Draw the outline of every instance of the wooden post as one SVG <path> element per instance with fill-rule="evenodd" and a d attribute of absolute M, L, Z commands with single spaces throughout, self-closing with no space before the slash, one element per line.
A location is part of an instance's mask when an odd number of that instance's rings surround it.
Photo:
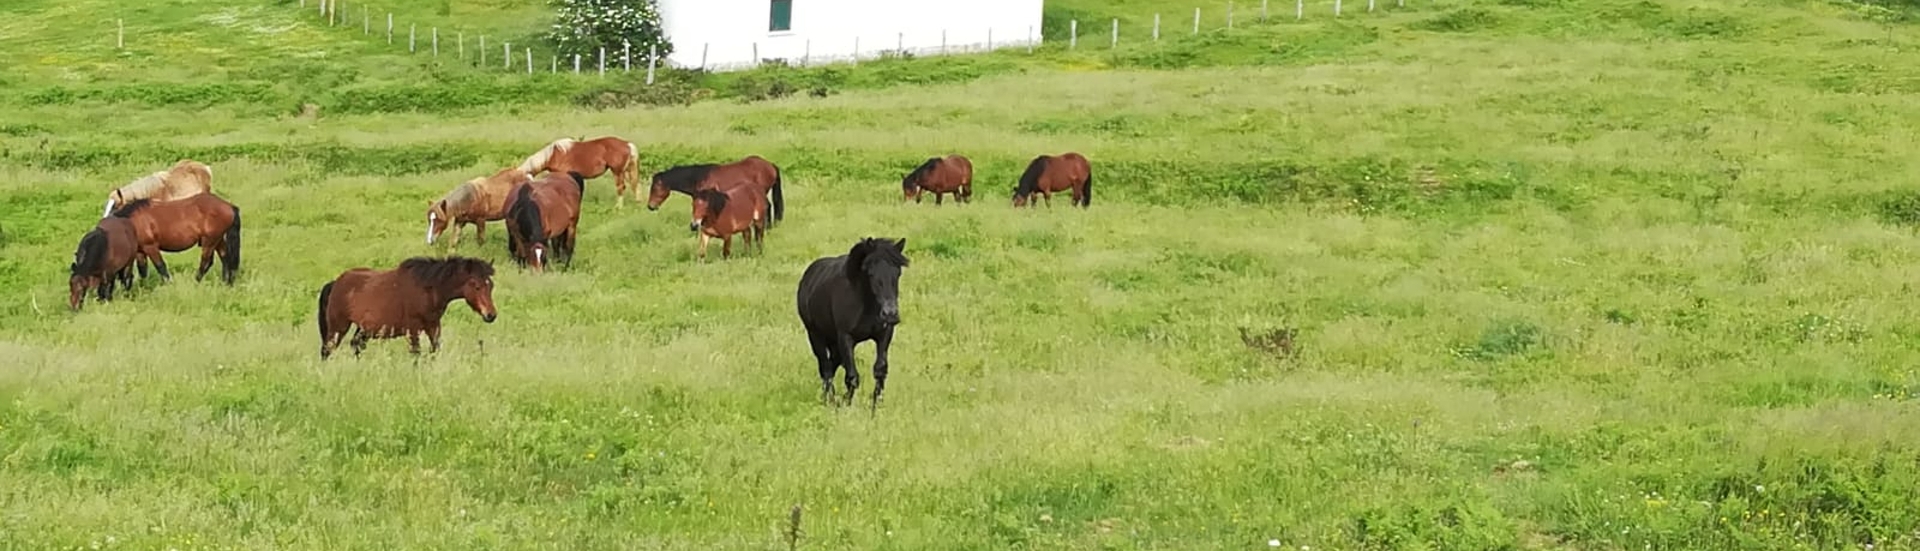
<path fill-rule="evenodd" d="M 1200 23 L 1201 17 L 1201 9 L 1196 7 L 1194 12 L 1193 29 L 1193 34 L 1197 34 L 1199 30 Z"/>
<path fill-rule="evenodd" d="M 703 43 L 701 62 L 700 68 L 706 71 L 708 64 L 708 55 L 710 47 L 710 43 Z"/>
<path fill-rule="evenodd" d="M 1031 54 L 1034 52 L 1035 44 L 1034 28 L 1030 24 L 1029 28 L 1027 44 L 1027 53 Z"/>
<path fill-rule="evenodd" d="M 411 53 L 416 51 L 415 41 L 417 24 L 410 24 L 409 29 L 409 35 L 408 44 L 409 52 Z"/>
<path fill-rule="evenodd" d="M 581 58 L 580 54 L 574 54 L 573 59 L 573 72 L 577 75 L 580 71 Z"/>
<path fill-rule="evenodd" d="M 117 32 L 116 47 L 118 49 L 124 50 L 124 19 L 116 19 Z"/>
<path fill-rule="evenodd" d="M 1296 20 L 1303 19 L 1304 15 L 1304 0 L 1296 0 Z"/>
<path fill-rule="evenodd" d="M 658 60 L 657 47 L 657 43 L 649 46 L 649 54 L 646 78 L 646 84 L 653 85 L 655 78 L 655 69 Z"/>
<path fill-rule="evenodd" d="M 1154 22 L 1152 34 L 1152 38 L 1156 42 L 1160 40 L 1161 21 L 1161 14 L 1156 13 L 1154 17 Z"/>
<path fill-rule="evenodd" d="M 860 48 L 860 38 L 857 34 L 854 38 L 853 52 L 851 64 L 857 65 L 859 61 L 861 49 Z"/>
<path fill-rule="evenodd" d="M 1111 30 L 1110 49 L 1114 49 L 1117 48 L 1117 44 L 1119 29 L 1117 17 L 1112 20 Z"/>
<path fill-rule="evenodd" d="M 363 35 L 370 36 L 370 12 L 368 8 L 363 5 Z"/>
<path fill-rule="evenodd" d="M 598 49 L 598 71 L 601 76 L 604 76 L 605 70 L 605 48 L 603 46 Z"/>
<path fill-rule="evenodd" d="M 1227 16 L 1226 20 L 1228 29 L 1232 30 L 1234 21 L 1233 16 L 1233 4 L 1230 0 L 1227 5 Z"/>
<path fill-rule="evenodd" d="M 803 56 L 801 65 L 804 67 L 810 64 L 810 45 L 811 41 L 810 38 L 805 40 L 803 48 Z"/>
<path fill-rule="evenodd" d="M 436 58 L 438 57 L 438 42 L 437 27 L 431 28 L 432 55 Z"/>
<path fill-rule="evenodd" d="M 527 74 L 532 75 L 534 72 L 534 68 L 532 64 L 532 60 L 531 47 L 524 48 Z"/>
<path fill-rule="evenodd" d="M 1262 0 L 1260 21 L 1265 22 L 1268 18 L 1269 13 L 1268 8 L 1269 0 Z"/>
<path fill-rule="evenodd" d="M 1335 0 L 1334 5 L 1334 15 L 1337 17 L 1341 15 L 1342 9 L 1342 0 Z"/>
<path fill-rule="evenodd" d="M 1077 47 L 1077 19 L 1070 21 L 1070 49 Z"/>
<path fill-rule="evenodd" d="M 511 53 L 511 46 L 510 42 L 503 42 L 503 68 L 511 71 L 511 62 L 512 58 Z"/>
<path fill-rule="evenodd" d="M 390 12 L 387 16 L 387 42 L 392 45 L 393 42 L 393 17 Z"/>
<path fill-rule="evenodd" d="M 484 34 L 479 37 L 478 43 L 479 61 L 480 66 L 485 66 L 485 55 L 486 51 Z"/>
<path fill-rule="evenodd" d="M 631 48 L 630 41 L 623 40 L 623 72 L 631 72 Z"/>

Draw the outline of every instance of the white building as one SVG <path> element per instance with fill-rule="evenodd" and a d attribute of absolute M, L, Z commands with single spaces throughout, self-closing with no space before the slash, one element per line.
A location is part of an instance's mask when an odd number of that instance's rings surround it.
<path fill-rule="evenodd" d="M 657 0 L 664 28 L 676 51 L 666 61 L 675 66 L 721 71 L 755 66 L 756 60 L 783 59 L 792 64 L 815 64 L 873 58 L 903 50 L 918 56 L 980 51 L 992 48 L 1021 47 L 1040 40 L 1043 0 L 968 0 L 959 2 L 926 0 Z"/>

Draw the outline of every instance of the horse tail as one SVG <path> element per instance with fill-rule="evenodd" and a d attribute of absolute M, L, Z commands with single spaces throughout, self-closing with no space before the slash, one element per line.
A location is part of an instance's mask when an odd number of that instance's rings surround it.
<path fill-rule="evenodd" d="M 321 288 L 318 295 L 317 324 L 323 348 L 325 347 L 329 334 L 329 328 L 327 322 L 327 307 L 330 296 L 336 282 L 329 281 Z"/>
<path fill-rule="evenodd" d="M 777 165 L 773 165 L 774 171 L 774 182 L 771 190 L 773 219 L 777 221 L 784 219 L 784 201 L 782 191 L 782 183 L 781 170 Z"/>
<path fill-rule="evenodd" d="M 635 186 L 636 196 L 639 195 L 637 191 L 639 179 L 639 155 L 637 145 L 630 142 L 627 145 L 629 153 L 629 158 L 624 170 L 628 177 L 629 185 Z"/>
<path fill-rule="evenodd" d="M 231 274 L 238 271 L 241 267 L 241 214 L 239 206 L 232 207 L 233 221 L 223 236 L 224 248 L 223 263 L 226 271 Z M 231 284 L 230 274 L 227 283 Z"/>
<path fill-rule="evenodd" d="M 1085 181 L 1083 185 L 1082 200 L 1082 208 L 1090 207 L 1094 177 L 1091 169 L 1089 166 Z"/>

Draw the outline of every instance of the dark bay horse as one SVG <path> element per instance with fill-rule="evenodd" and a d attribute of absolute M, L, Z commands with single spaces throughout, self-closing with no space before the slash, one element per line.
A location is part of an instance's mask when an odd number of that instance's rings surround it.
<path fill-rule="evenodd" d="M 464 257 L 434 258 L 416 257 L 405 260 L 394 270 L 381 270 L 359 267 L 343 272 L 319 290 L 317 321 L 321 341 L 320 358 L 327 359 L 349 328 L 356 328 L 350 346 L 357 357 L 371 338 L 392 338 L 404 335 L 408 338 L 410 353 L 419 353 L 419 335 L 424 332 L 430 341 L 430 352 L 438 352 L 441 322 L 447 307 L 454 300 L 464 300 L 487 324 L 495 321 L 497 314 L 492 298 L 494 267 L 485 260 Z"/>
<path fill-rule="evenodd" d="M 606 136 L 590 140 L 558 139 L 538 150 L 518 167 L 530 175 L 538 175 L 544 172 L 563 174 L 574 172 L 581 174 L 583 179 L 597 178 L 611 170 L 616 178 L 616 204 L 623 207 L 628 188 L 632 187 L 636 200 L 638 196 L 639 156 L 636 145 L 615 136 Z"/>
<path fill-rule="evenodd" d="M 953 194 L 958 202 L 969 203 L 972 193 L 972 180 L 973 170 L 969 159 L 959 155 L 950 155 L 943 158 L 939 157 L 929 158 L 903 178 L 902 186 L 905 199 L 919 203 L 926 192 L 932 192 L 936 198 L 936 205 L 941 204 L 944 196 L 949 193 Z"/>
<path fill-rule="evenodd" d="M 733 188 L 724 192 L 712 189 L 699 190 L 693 194 L 692 221 L 689 228 L 700 234 L 697 260 L 704 260 L 710 240 L 714 238 L 723 239 L 723 258 L 730 258 L 733 235 L 745 233 L 743 245 L 755 245 L 759 250 L 764 251 L 764 236 L 766 225 L 766 198 L 759 193 L 744 186 Z"/>
<path fill-rule="evenodd" d="M 201 250 L 201 257 L 195 281 L 203 280 L 217 253 L 222 263 L 222 278 L 227 285 L 232 285 L 241 265 L 241 221 L 239 208 L 215 195 L 208 193 L 177 200 L 160 202 L 146 199 L 130 202 L 113 212 L 112 217 L 128 219 L 135 231 L 139 244 L 141 276 L 146 276 L 145 263 L 151 261 L 162 278 L 170 281 L 171 277 L 161 252 L 180 252 L 198 246 Z"/>
<path fill-rule="evenodd" d="M 529 264 L 536 273 L 543 272 L 547 265 L 549 243 L 569 267 L 573 256 L 585 178 L 578 172 L 570 172 L 563 175 L 551 173 L 531 183 L 516 187 L 507 200 L 508 251 L 518 262 Z"/>
<path fill-rule="evenodd" d="M 823 402 L 834 403 L 832 377 L 838 367 L 845 367 L 846 404 L 851 405 L 859 380 L 853 354 L 856 344 L 870 340 L 875 342 L 874 387 L 870 409 L 877 410 L 889 369 L 888 354 L 895 327 L 900 321 L 898 302 L 898 281 L 909 260 L 904 254 L 905 240 L 866 238 L 854 245 L 848 254 L 814 260 L 804 271 L 797 290 L 797 309 L 818 363 Z"/>
<path fill-rule="evenodd" d="M 699 189 L 715 189 L 726 191 L 736 186 L 746 186 L 758 193 L 770 195 L 771 221 L 776 222 L 784 218 L 781 171 L 776 165 L 756 154 L 735 162 L 723 164 L 703 164 L 675 166 L 653 175 L 648 202 L 648 210 L 656 210 L 676 191 L 691 196 Z"/>
<path fill-rule="evenodd" d="M 97 299 L 103 302 L 111 301 L 116 281 L 131 292 L 132 288 L 133 265 L 138 254 L 139 244 L 131 222 L 124 218 L 108 217 L 100 220 L 80 241 L 70 268 L 70 310 L 80 311 L 86 291 L 97 288 Z"/>
<path fill-rule="evenodd" d="M 1078 153 L 1069 152 L 1059 156 L 1040 155 L 1031 161 L 1019 180 L 1013 195 L 1013 206 L 1018 207 L 1028 206 L 1031 194 L 1039 192 L 1049 208 L 1051 193 L 1070 189 L 1074 205 L 1085 208 L 1090 206 L 1093 179 L 1088 160 Z"/>

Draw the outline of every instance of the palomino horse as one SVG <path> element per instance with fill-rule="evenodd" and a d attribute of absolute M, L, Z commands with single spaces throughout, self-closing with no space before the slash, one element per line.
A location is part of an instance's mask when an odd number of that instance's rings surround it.
<path fill-rule="evenodd" d="M 1070 152 L 1059 156 L 1040 155 L 1032 161 L 1020 178 L 1013 195 L 1013 206 L 1018 207 L 1028 206 L 1031 194 L 1039 192 L 1049 208 L 1051 193 L 1070 189 L 1073 203 L 1084 208 L 1090 206 L 1093 179 L 1087 159 L 1078 153 Z"/>
<path fill-rule="evenodd" d="M 111 300 L 116 280 L 131 293 L 132 287 L 133 262 L 138 255 L 138 242 L 132 225 L 126 218 L 108 217 L 100 220 L 80 241 L 70 268 L 70 310 L 80 311 L 86 290 L 97 289 L 97 300 L 104 302 Z"/>
<path fill-rule="evenodd" d="M 560 174 L 577 172 L 584 178 L 597 178 L 612 169 L 616 180 L 616 204 L 623 207 L 628 187 L 632 186 L 636 201 L 638 196 L 639 157 L 636 145 L 614 136 L 606 136 L 590 140 L 580 141 L 569 138 L 561 138 L 550 143 L 529 157 L 518 167 L 531 175 L 538 175 L 545 171 Z"/>
<path fill-rule="evenodd" d="M 454 231 L 448 250 L 457 249 L 462 226 L 470 224 L 475 227 L 475 240 L 484 245 L 484 228 L 487 221 L 502 220 L 505 216 L 505 205 L 508 195 L 515 186 L 532 182 L 532 178 L 526 171 L 518 167 L 511 167 L 502 170 L 492 176 L 475 178 L 461 184 L 436 201 L 430 203 L 427 213 L 428 221 L 427 242 L 430 246 L 439 235 L 452 225 Z"/>
<path fill-rule="evenodd" d="M 110 216 L 117 205 L 125 205 L 137 200 L 146 199 L 165 201 L 175 200 L 210 192 L 211 171 L 209 166 L 192 160 L 182 159 L 174 164 L 169 170 L 159 171 L 135 180 L 110 192 L 103 211 L 103 218 Z"/>
<path fill-rule="evenodd" d="M 213 194 L 202 194 L 183 199 L 161 202 L 145 198 L 126 204 L 113 212 L 112 216 L 129 220 L 134 228 L 139 244 L 141 275 L 145 277 L 145 263 L 151 261 L 162 278 L 171 281 L 170 273 L 162 257 L 161 252 L 180 252 L 196 246 L 201 247 L 201 258 L 195 281 L 201 281 L 212 265 L 213 258 L 217 253 L 222 262 L 222 278 L 227 285 L 232 285 L 241 264 L 241 221 L 239 208 Z"/>
<path fill-rule="evenodd" d="M 714 238 L 723 239 L 723 258 L 730 258 L 733 235 L 744 233 L 743 246 L 757 245 L 760 250 L 764 251 L 764 236 L 766 225 L 766 199 L 760 193 L 741 185 L 724 192 L 711 189 L 699 190 L 693 194 L 693 208 L 690 229 L 700 234 L 697 260 L 704 260 L 709 241 Z"/>
<path fill-rule="evenodd" d="M 494 267 L 485 260 L 462 257 L 439 259 L 416 257 L 405 260 L 395 269 L 378 271 L 364 267 L 347 270 L 319 290 L 317 321 L 321 340 L 320 357 L 326 360 L 349 329 L 357 326 L 350 344 L 356 357 L 365 349 L 370 338 L 392 338 L 404 335 L 408 338 L 410 353 L 419 354 L 419 335 L 424 332 L 430 341 L 430 352 L 437 352 L 440 342 L 441 319 L 451 301 L 463 299 L 487 323 L 495 322 L 497 314 L 492 298 Z"/>
<path fill-rule="evenodd" d="M 508 200 L 506 221 L 509 237 L 508 250 L 511 256 L 521 263 L 529 263 L 536 273 L 545 271 L 549 241 L 556 241 L 555 248 L 569 267 L 573 256 L 585 179 L 581 174 L 570 172 L 565 175 L 549 174 L 531 183 L 517 186 Z"/>
<path fill-rule="evenodd" d="M 748 186 L 758 194 L 770 194 L 771 212 L 771 221 L 781 221 L 784 216 L 784 203 L 780 168 L 756 154 L 735 162 L 723 164 L 701 164 L 676 166 L 653 175 L 648 202 L 648 209 L 657 210 L 675 191 L 692 196 L 698 189 L 715 189 L 726 191 L 736 186 Z"/>
<path fill-rule="evenodd" d="M 797 310 L 817 359 L 823 401 L 832 405 L 834 392 L 832 378 L 838 368 L 845 367 L 846 404 L 852 404 L 859 379 L 853 356 L 854 346 L 868 340 L 875 342 L 874 385 L 870 410 L 877 410 L 889 371 L 888 355 L 895 327 L 900 321 L 898 301 L 898 281 L 909 260 L 904 254 L 905 239 L 897 240 L 866 238 L 854 245 L 847 255 L 815 259 L 804 271 L 797 290 Z"/>
<path fill-rule="evenodd" d="M 925 192 L 932 192 L 936 198 L 936 205 L 940 205 L 945 194 L 952 193 L 958 202 L 969 203 L 972 192 L 972 166 L 968 158 L 958 155 L 950 155 L 943 158 L 939 157 L 930 158 L 903 178 L 902 185 L 905 200 L 911 200 L 919 204 Z"/>

